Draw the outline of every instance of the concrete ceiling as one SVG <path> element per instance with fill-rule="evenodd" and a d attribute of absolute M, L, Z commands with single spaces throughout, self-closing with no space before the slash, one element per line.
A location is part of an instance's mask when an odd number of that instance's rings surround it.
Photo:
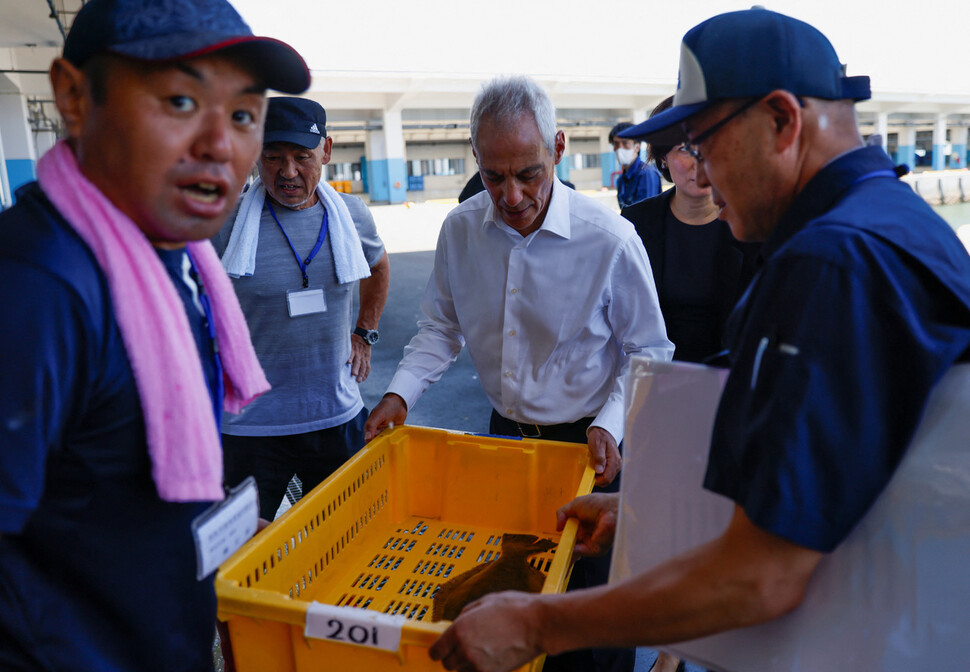
<path fill-rule="evenodd" d="M 77 11 L 83 5 L 83 0 L 7 0 L 0 0 L 0 48 L 21 47 L 59 47 L 63 45 L 63 38 L 58 21 L 66 33 L 69 28 Z"/>
<path fill-rule="evenodd" d="M 480 78 L 470 75 L 450 75 L 443 73 L 400 73 L 316 71 L 308 97 L 317 99 L 333 112 L 336 125 L 380 125 L 381 109 L 407 110 L 404 116 L 437 121 L 437 111 L 448 110 L 450 117 L 463 121 L 468 107 L 480 84 Z M 44 115 L 54 118 L 46 72 L 52 59 L 58 55 L 63 44 L 62 30 L 68 31 L 77 12 L 86 0 L 0 0 L 0 90 L 18 90 L 41 106 Z M 631 111 L 642 117 L 673 88 L 669 82 L 609 81 L 605 78 L 574 81 L 555 78 L 539 81 L 549 91 L 558 109 L 602 116 L 605 110 L 614 116 L 629 115 Z M 863 124 L 872 123 L 879 112 L 892 112 L 896 123 L 932 124 L 935 114 L 964 115 L 964 124 L 970 115 L 970 95 L 946 96 L 875 91 L 873 99 L 858 106 Z"/>

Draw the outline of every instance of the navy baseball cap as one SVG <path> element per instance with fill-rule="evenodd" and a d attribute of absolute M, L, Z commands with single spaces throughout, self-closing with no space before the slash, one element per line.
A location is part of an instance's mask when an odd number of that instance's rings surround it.
<path fill-rule="evenodd" d="M 303 98 L 287 97 L 273 97 L 269 99 L 264 128 L 264 144 L 275 142 L 288 142 L 310 149 L 315 149 L 326 135 L 326 113 L 323 107 L 315 101 Z"/>
<path fill-rule="evenodd" d="M 763 8 L 753 8 L 719 15 L 705 21 L 688 31 L 682 40 L 678 84 L 672 107 L 631 128 L 619 133 L 620 137 L 645 140 L 652 143 L 673 145 L 686 140 L 680 122 L 718 102 L 727 99 L 760 97 L 780 88 L 796 95 L 832 100 L 848 99 L 865 100 L 871 96 L 869 76 L 847 77 L 832 45 L 820 31 L 805 22 Z"/>
<path fill-rule="evenodd" d="M 226 0 L 89 0 L 78 12 L 65 41 L 63 57 L 79 68 L 92 56 L 106 52 L 134 59 L 155 62 L 175 62 L 227 50 L 241 61 L 266 87 L 288 93 L 303 93 L 310 85 L 310 72 L 304 60 L 291 46 L 272 38 L 255 36 L 249 26 Z"/>

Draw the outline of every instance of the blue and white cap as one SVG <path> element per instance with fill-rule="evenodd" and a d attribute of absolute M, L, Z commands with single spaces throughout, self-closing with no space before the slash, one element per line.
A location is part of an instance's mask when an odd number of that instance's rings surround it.
<path fill-rule="evenodd" d="M 865 100 L 871 96 L 868 76 L 847 77 L 832 45 L 822 33 L 808 23 L 760 7 L 718 15 L 699 24 L 686 33 L 682 40 L 678 84 L 672 107 L 623 132 L 618 136 L 662 144 L 675 144 L 686 140 L 680 122 L 722 100 L 763 96 L 779 88 L 796 95 L 832 100 L 848 99 Z"/>

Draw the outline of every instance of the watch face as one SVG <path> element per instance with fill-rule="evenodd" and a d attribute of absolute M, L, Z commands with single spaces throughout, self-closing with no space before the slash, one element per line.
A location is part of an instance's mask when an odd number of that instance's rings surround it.
<path fill-rule="evenodd" d="M 360 336 L 367 344 L 372 345 L 376 344 L 379 339 L 379 332 L 375 330 L 367 330 L 359 327 L 354 329 L 354 333 Z"/>

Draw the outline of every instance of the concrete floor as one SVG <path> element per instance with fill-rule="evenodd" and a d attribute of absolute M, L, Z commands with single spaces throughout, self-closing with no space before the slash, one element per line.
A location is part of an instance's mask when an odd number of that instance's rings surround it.
<path fill-rule="evenodd" d="M 433 251 L 390 253 L 391 283 L 387 305 L 382 316 L 380 326 L 381 340 L 373 347 L 371 375 L 360 387 L 366 407 L 370 410 L 380 401 L 403 354 L 403 349 L 417 330 L 416 323 L 420 314 L 420 301 L 433 264 Z M 479 383 L 477 375 L 467 351 L 463 349 L 457 360 L 438 383 L 433 384 L 409 412 L 407 424 L 476 432 L 486 432 L 491 408 Z"/>

